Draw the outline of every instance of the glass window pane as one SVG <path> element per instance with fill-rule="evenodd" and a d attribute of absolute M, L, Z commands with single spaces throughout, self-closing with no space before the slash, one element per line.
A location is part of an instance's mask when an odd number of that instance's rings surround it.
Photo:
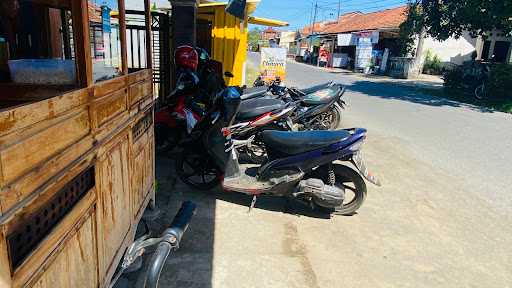
<path fill-rule="evenodd" d="M 116 77 L 122 73 L 121 44 L 119 32 L 119 9 L 117 0 L 88 0 L 89 21 L 91 38 L 91 55 L 93 62 L 93 78 L 95 82 L 106 80 Z"/>
<path fill-rule="evenodd" d="M 44 1 L 14 0 L 1 0 L 0 5 L 0 90 L 4 92 L 0 98 L 0 107 L 7 107 L 49 98 L 70 90 L 77 88 L 76 70 L 71 11 L 52 6 L 46 6 Z"/>
<path fill-rule="evenodd" d="M 144 1 L 125 1 L 126 9 L 127 44 L 127 54 L 128 58 L 127 60 L 129 73 L 135 72 L 147 68 L 146 49 L 146 29 L 145 24 Z"/>

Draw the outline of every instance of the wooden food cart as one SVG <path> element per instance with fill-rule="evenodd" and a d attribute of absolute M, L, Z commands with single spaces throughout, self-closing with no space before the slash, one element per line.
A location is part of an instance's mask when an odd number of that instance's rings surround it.
<path fill-rule="evenodd" d="M 2 0 L 1 8 L 0 55 L 0 287 L 102 287 L 108 284 L 126 248 L 133 240 L 137 225 L 145 208 L 154 197 L 154 163 L 153 102 L 151 64 L 151 41 L 146 41 L 146 69 L 128 69 L 124 0 Z M 146 39 L 150 39 L 149 0 L 139 0 L 145 2 Z"/>

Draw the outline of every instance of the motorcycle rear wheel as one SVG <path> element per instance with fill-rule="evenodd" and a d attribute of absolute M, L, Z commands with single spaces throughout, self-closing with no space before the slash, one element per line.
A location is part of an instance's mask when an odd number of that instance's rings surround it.
<path fill-rule="evenodd" d="M 245 146 L 244 152 L 248 154 L 247 155 L 252 163 L 256 164 L 260 164 L 264 163 L 267 159 L 267 154 L 265 146 L 260 131 L 256 136 L 250 148 Z M 287 131 L 279 125 L 275 124 L 271 124 L 266 127 L 262 130 L 268 130 Z"/>
<path fill-rule="evenodd" d="M 334 186 L 343 187 L 345 191 L 345 199 L 342 206 L 333 208 L 327 208 L 316 205 L 322 210 L 332 214 L 349 216 L 355 214 L 365 201 L 367 193 L 367 188 L 364 180 L 360 175 L 360 174 L 353 169 L 344 165 L 334 163 L 333 168 L 336 180 Z M 329 176 L 327 169 L 321 169 L 319 177 L 327 184 Z"/>
<path fill-rule="evenodd" d="M 314 117 L 310 122 L 311 123 L 310 127 L 305 127 L 309 130 L 334 130 L 338 129 L 341 125 L 342 119 L 342 108 L 338 103 L 334 103 L 329 110 Z"/>

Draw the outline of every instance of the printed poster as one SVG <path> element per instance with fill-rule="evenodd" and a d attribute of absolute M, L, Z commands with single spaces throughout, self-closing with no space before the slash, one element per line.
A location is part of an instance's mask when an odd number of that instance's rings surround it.
<path fill-rule="evenodd" d="M 370 66 L 371 62 L 372 54 L 372 45 L 371 38 L 369 37 L 360 37 L 358 40 L 358 44 L 356 47 L 356 59 L 355 64 L 356 68 L 363 69 Z"/>
<path fill-rule="evenodd" d="M 277 75 L 280 77 L 281 81 L 285 81 L 286 71 L 286 48 L 262 48 L 261 51 L 260 74 L 261 77 L 267 84 L 276 79 Z"/>

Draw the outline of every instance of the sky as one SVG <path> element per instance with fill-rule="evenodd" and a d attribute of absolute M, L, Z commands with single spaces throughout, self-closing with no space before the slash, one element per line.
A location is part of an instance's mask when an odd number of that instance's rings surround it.
<path fill-rule="evenodd" d="M 318 3 L 317 16 L 317 22 L 330 19 L 335 20 L 338 12 L 338 0 L 261 0 L 256 10 L 252 15 L 262 17 L 285 21 L 291 25 L 280 30 L 290 30 L 295 31 L 307 25 L 309 25 L 313 16 L 314 4 Z M 408 0 L 341 0 L 341 14 L 354 11 L 369 12 L 400 6 L 406 4 Z M 127 9 L 143 10 L 144 4 L 144 0 L 125 0 Z M 169 0 L 150 0 L 151 4 L 156 2 L 157 7 L 169 7 Z M 227 2 L 227 0 L 218 0 L 216 1 Z M 113 1 L 111 0 L 102 0 L 105 1 Z"/>
<path fill-rule="evenodd" d="M 256 10 L 252 15 L 256 16 L 281 20 L 288 22 L 291 25 L 280 30 L 290 30 L 294 31 L 299 29 L 306 25 L 310 24 L 314 8 L 314 4 L 318 2 L 317 22 L 330 19 L 335 20 L 338 13 L 338 0 L 323 0 L 319 1 L 313 0 L 262 0 Z M 408 0 L 341 0 L 341 14 L 354 11 L 371 12 L 400 6 L 406 4 Z"/>

